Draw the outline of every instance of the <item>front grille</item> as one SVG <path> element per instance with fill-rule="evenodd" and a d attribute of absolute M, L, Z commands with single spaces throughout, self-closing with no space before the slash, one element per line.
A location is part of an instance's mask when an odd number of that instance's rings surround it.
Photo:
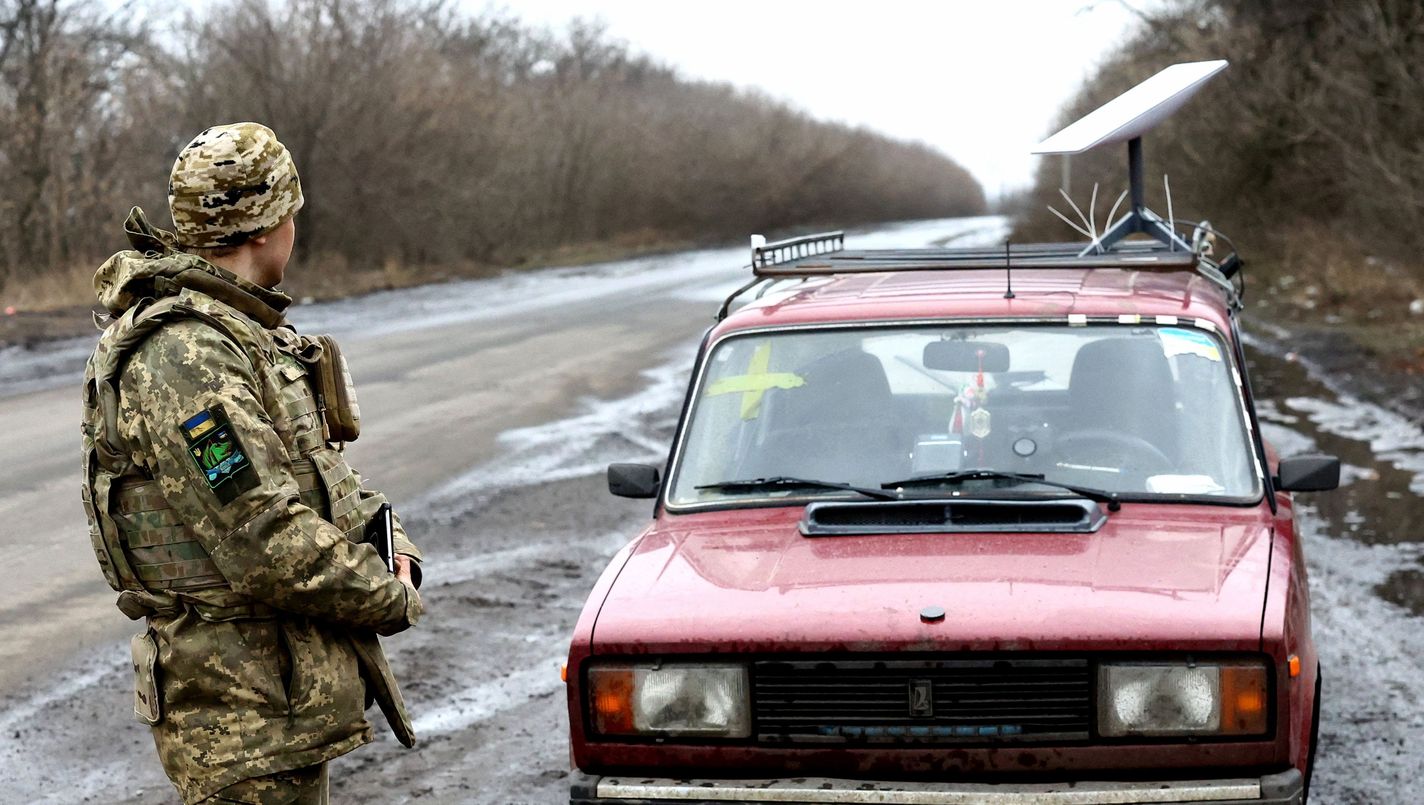
<path fill-rule="evenodd" d="M 756 740 L 767 743 L 988 743 L 1087 740 L 1093 706 L 1090 668 L 1086 659 L 1044 660 L 985 660 L 863 661 L 764 661 L 753 666 L 753 708 Z"/>

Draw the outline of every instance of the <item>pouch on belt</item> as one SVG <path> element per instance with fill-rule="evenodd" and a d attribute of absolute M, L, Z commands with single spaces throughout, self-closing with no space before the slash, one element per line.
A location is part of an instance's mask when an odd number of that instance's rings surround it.
<path fill-rule="evenodd" d="M 162 714 L 157 681 L 157 664 L 158 650 L 156 641 L 151 631 L 146 631 L 131 638 L 131 651 L 134 674 L 134 714 L 138 720 L 151 726 L 157 724 L 161 719 Z"/>

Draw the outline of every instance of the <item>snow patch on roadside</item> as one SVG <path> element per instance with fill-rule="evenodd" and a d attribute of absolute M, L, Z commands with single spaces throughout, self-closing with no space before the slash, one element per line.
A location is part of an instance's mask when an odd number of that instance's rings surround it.
<path fill-rule="evenodd" d="M 1268 322 L 1252 320 L 1251 327 L 1266 332 L 1265 338 L 1245 331 L 1242 335 L 1244 343 L 1277 359 L 1297 361 L 1305 370 L 1309 378 L 1334 394 L 1334 400 L 1305 397 L 1291 397 L 1284 401 L 1285 407 L 1304 415 L 1319 429 L 1330 434 L 1368 443 L 1372 452 L 1380 459 L 1413 476 L 1409 488 L 1414 494 L 1424 496 L 1424 427 L 1419 423 L 1379 405 L 1362 400 L 1343 385 L 1340 379 L 1323 370 L 1320 365 L 1304 356 L 1295 355 L 1282 345 L 1293 336 L 1288 329 Z M 1284 422 L 1292 416 L 1272 406 L 1275 421 Z M 1292 455 L 1289 451 L 1281 450 L 1283 456 Z"/>
<path fill-rule="evenodd" d="M 47 794 L 38 799 L 28 801 L 38 805 L 72 805 L 77 802 L 103 802 L 116 800 L 126 792 L 114 792 L 115 783 L 131 776 L 134 763 L 133 757 L 124 757 L 86 770 L 81 776 L 65 779 L 63 786 L 50 787 Z M 173 789 L 164 787 L 162 798 L 167 801 Z M 131 792 L 135 797 L 147 792 L 141 787 Z"/>
<path fill-rule="evenodd" d="M 514 271 L 493 278 L 452 282 L 377 293 L 353 299 L 299 307 L 289 318 L 305 332 L 328 332 L 340 338 L 366 339 L 388 334 L 523 315 L 613 296 L 644 294 L 657 290 L 735 277 L 737 260 L 744 256 L 736 249 L 716 249 L 652 256 L 580 267 Z"/>
<path fill-rule="evenodd" d="M 130 718 L 123 723 L 123 735 L 86 735 L 71 743 L 70 736 L 55 734 L 51 725 L 74 723 L 77 711 L 106 708 L 109 704 L 131 704 L 132 690 L 127 645 L 113 644 L 76 663 L 72 669 L 58 674 L 51 687 L 41 688 L 31 696 L 8 698 L 0 708 L 0 790 L 2 801 L 72 803 L 105 790 L 105 786 L 125 777 L 118 769 L 131 772 L 135 762 L 131 756 L 86 773 L 79 781 L 73 778 L 74 769 L 55 762 L 56 753 L 74 751 L 73 743 L 112 742 L 138 733 L 147 738 L 147 730 Z"/>
<path fill-rule="evenodd" d="M 84 366 L 98 338 L 97 332 L 91 335 L 42 343 L 31 347 L 23 346 L 0 347 L 0 397 L 10 397 L 71 383 L 75 388 L 76 400 Z"/>
<path fill-rule="evenodd" d="M 1424 541 L 1392 545 L 1366 545 L 1324 533 L 1324 524 L 1310 505 L 1297 503 L 1300 538 L 1304 539 L 1310 576 L 1314 636 L 1320 649 L 1323 678 L 1321 735 L 1311 801 L 1335 803 L 1368 803 L 1407 797 L 1424 773 L 1424 690 L 1420 684 L 1424 647 L 1415 637 L 1420 632 L 1420 618 L 1376 595 L 1375 588 L 1403 564 L 1424 558 Z"/>
<path fill-rule="evenodd" d="M 1318 449 L 1316 441 L 1308 435 L 1296 429 L 1299 420 L 1297 416 L 1281 412 L 1273 399 L 1258 400 L 1257 411 L 1262 435 L 1267 442 L 1275 448 L 1280 456 L 1288 457 L 1313 452 Z"/>
<path fill-rule="evenodd" d="M 1415 495 L 1424 495 L 1424 431 L 1418 423 L 1378 406 L 1363 401 L 1349 395 L 1341 395 L 1334 401 L 1304 397 L 1292 397 L 1285 401 L 1286 406 L 1307 416 L 1317 428 L 1331 434 L 1368 443 L 1372 452 L 1376 457 L 1413 476 L 1409 488 Z"/>
<path fill-rule="evenodd" d="M 0 712 L 0 735 L 13 734 L 20 729 L 43 723 L 43 719 L 35 719 L 41 712 L 57 704 L 75 699 L 78 695 L 111 677 L 128 669 L 130 663 L 125 655 L 127 647 L 116 644 L 106 647 L 100 656 L 90 658 L 74 671 L 64 675 L 59 683 L 41 693 L 27 699 Z"/>
<path fill-rule="evenodd" d="M 570 479 L 601 473 L 612 461 L 638 461 L 661 464 L 667 458 L 667 446 L 686 390 L 694 346 L 688 345 L 672 351 L 677 358 L 643 373 L 648 385 L 629 396 L 611 400 L 583 399 L 580 412 L 566 419 L 505 432 L 497 440 L 506 449 L 503 456 L 459 475 L 409 504 L 424 515 L 448 522 L 468 514 L 495 490 Z"/>
<path fill-rule="evenodd" d="M 421 739 L 465 729 L 533 699 L 554 694 L 563 687 L 557 671 L 566 657 L 559 655 L 534 663 L 533 667 L 491 680 L 483 681 L 451 693 L 442 693 L 441 699 L 446 703 L 436 709 L 427 711 L 413 722 L 414 730 Z M 556 642 L 562 635 L 549 634 L 541 636 L 545 642 Z"/>

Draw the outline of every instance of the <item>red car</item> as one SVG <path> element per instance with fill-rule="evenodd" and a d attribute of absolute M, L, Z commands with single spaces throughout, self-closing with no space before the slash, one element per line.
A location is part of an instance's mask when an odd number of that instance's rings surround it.
<path fill-rule="evenodd" d="M 591 593 L 574 632 L 566 671 L 575 803 L 722 802 L 862 803 L 1302 803 L 1305 799 L 1318 720 L 1320 674 L 1311 632 L 1305 563 L 1292 516 L 1292 492 L 1335 488 L 1340 462 L 1320 455 L 1280 460 L 1260 436 L 1235 316 L 1237 264 L 1212 262 L 1201 250 L 1127 243 L 1085 257 L 1079 244 L 988 250 L 845 251 L 834 234 L 754 249 L 754 269 L 771 290 L 711 328 L 699 353 L 665 476 L 651 466 L 613 465 L 608 480 L 615 495 L 657 498 L 652 524 L 614 557 Z"/>

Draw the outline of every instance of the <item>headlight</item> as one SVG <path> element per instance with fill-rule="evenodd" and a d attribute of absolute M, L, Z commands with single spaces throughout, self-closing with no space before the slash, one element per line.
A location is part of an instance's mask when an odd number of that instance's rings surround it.
<path fill-rule="evenodd" d="M 749 689 L 746 666 L 725 664 L 667 664 L 659 666 L 637 664 L 595 665 L 588 672 L 590 710 L 595 731 L 605 735 L 654 735 L 740 738 L 750 736 Z"/>
<path fill-rule="evenodd" d="M 1268 705 L 1265 667 L 1256 662 L 1201 664 L 1103 664 L 1098 669 L 1098 730 L 1104 736 L 1257 735 L 1266 733 Z"/>

